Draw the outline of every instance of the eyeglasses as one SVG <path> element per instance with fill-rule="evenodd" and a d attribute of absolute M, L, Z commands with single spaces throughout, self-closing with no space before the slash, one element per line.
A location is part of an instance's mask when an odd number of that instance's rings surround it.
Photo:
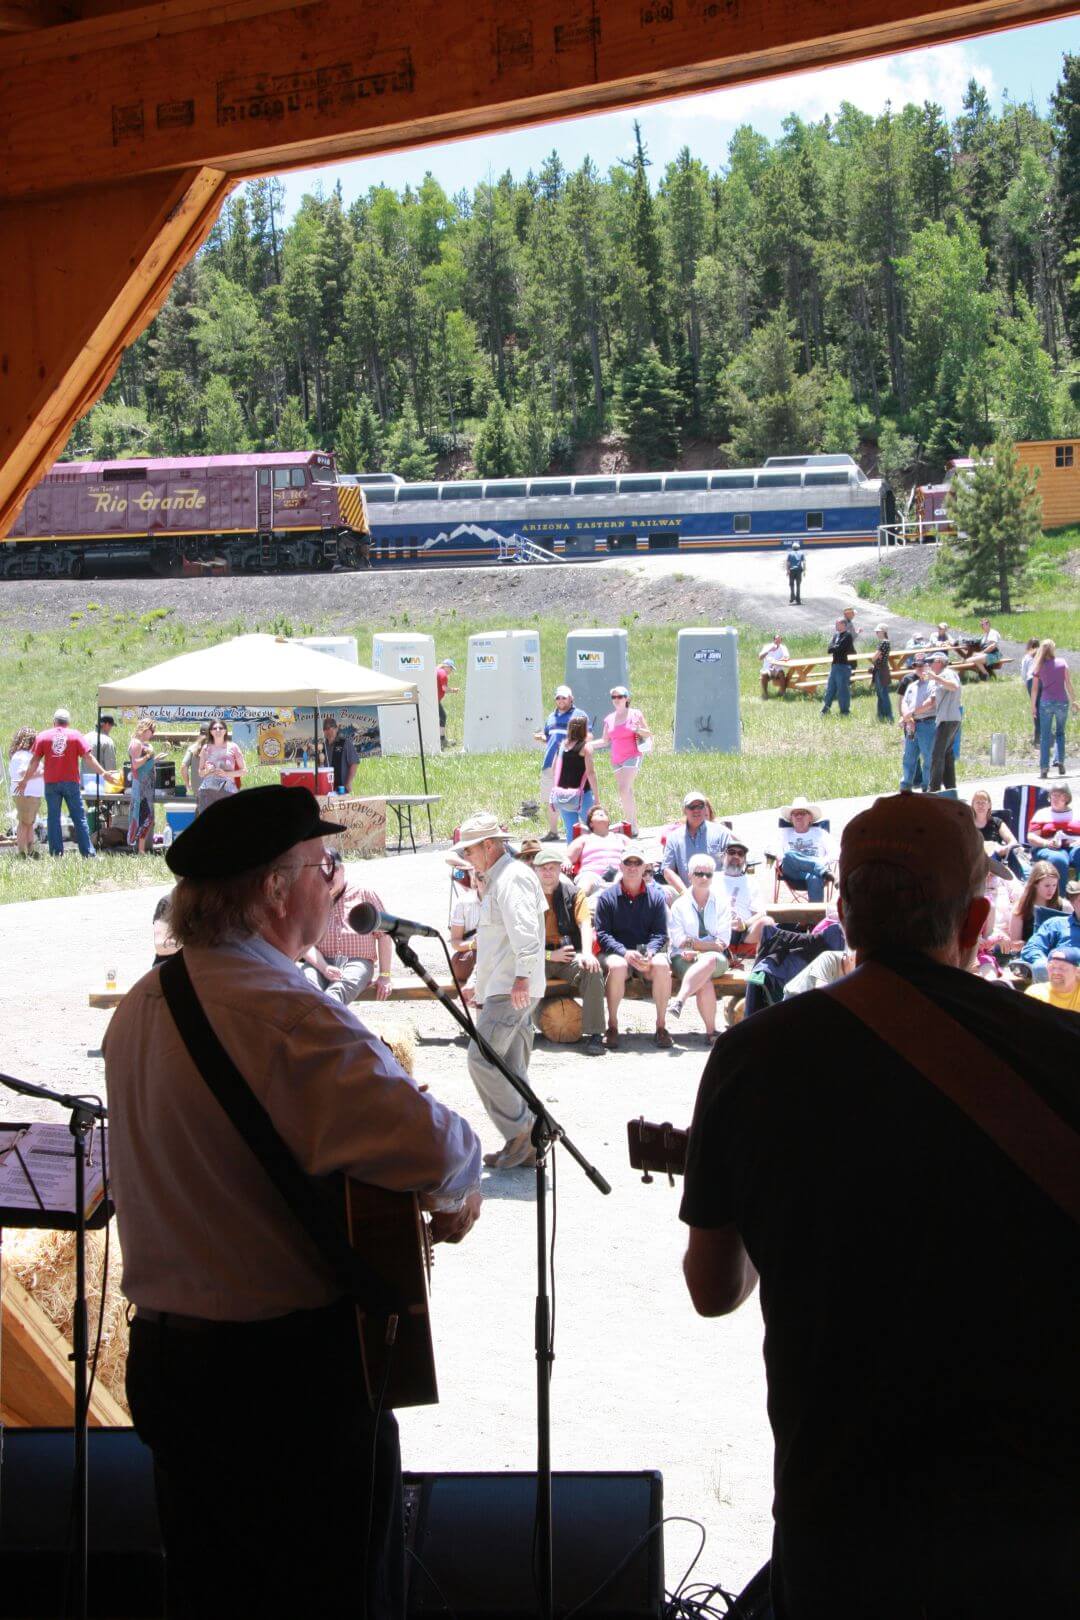
<path fill-rule="evenodd" d="M 691 810 L 705 809 L 704 801 L 700 800 L 695 801 L 692 801 L 685 806 L 686 809 Z"/>
<path fill-rule="evenodd" d="M 644 864 L 641 860 L 635 859 L 623 860 L 623 868 L 641 868 Z"/>
<path fill-rule="evenodd" d="M 305 867 L 317 867 L 328 885 L 332 885 L 336 873 L 343 865 L 343 857 L 337 851 L 326 851 L 320 861 L 299 863 L 297 869 Z"/>
<path fill-rule="evenodd" d="M 691 878 L 700 877 L 704 877 L 709 878 L 713 875 L 711 871 L 707 869 L 691 869 L 690 874 Z"/>

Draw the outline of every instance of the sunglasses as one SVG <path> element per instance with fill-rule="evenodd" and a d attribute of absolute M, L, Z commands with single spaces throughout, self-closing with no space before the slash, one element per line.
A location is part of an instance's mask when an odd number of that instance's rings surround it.
<path fill-rule="evenodd" d="M 704 809 L 705 807 L 704 801 L 698 800 L 687 804 L 685 808 L 692 810 Z"/>
<path fill-rule="evenodd" d="M 711 878 L 713 874 L 712 872 L 706 869 L 694 869 L 689 873 L 692 878 L 700 877 Z"/>
<path fill-rule="evenodd" d="M 640 860 L 634 859 L 628 859 L 622 863 L 625 868 L 631 868 L 629 867 L 640 868 L 645 864 Z"/>

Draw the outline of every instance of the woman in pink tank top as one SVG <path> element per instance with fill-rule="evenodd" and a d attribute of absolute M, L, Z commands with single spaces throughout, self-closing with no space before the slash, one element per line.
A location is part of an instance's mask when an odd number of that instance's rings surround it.
<path fill-rule="evenodd" d="M 643 746 L 652 736 L 641 709 L 630 708 L 628 689 L 624 686 L 612 687 L 610 696 L 615 706 L 613 712 L 603 719 L 602 737 L 593 747 L 610 747 L 612 765 L 625 819 L 631 829 L 631 837 L 637 836 L 638 822 L 635 795 L 635 778 L 643 756 Z"/>

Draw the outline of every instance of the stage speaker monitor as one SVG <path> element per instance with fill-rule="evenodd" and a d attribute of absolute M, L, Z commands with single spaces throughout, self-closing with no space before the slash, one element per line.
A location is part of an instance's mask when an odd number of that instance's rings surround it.
<path fill-rule="evenodd" d="M 415 756 L 419 754 L 421 735 L 425 754 L 430 755 L 440 753 L 435 644 L 432 636 L 416 633 L 387 633 L 374 634 L 372 646 L 372 669 L 381 674 L 417 685 L 419 696 L 419 732 L 416 706 L 408 705 L 380 705 L 377 712 L 382 756 Z"/>
<path fill-rule="evenodd" d="M 4 1428 L 0 1437 L 0 1617 L 9 1620 L 54 1620 L 68 1611 L 64 1607 L 74 1450 L 71 1429 Z M 153 1620 L 164 1614 L 164 1558 L 155 1503 L 152 1456 L 131 1428 L 90 1428 L 88 1449 L 89 1513 L 88 1611 L 93 1620 Z"/>
<path fill-rule="evenodd" d="M 741 751 L 741 731 L 737 632 L 731 628 L 691 628 L 678 631 L 675 706 L 674 749 L 676 753 L 705 751 L 736 752 Z"/>
<path fill-rule="evenodd" d="M 472 755 L 535 748 L 534 733 L 543 726 L 544 712 L 541 685 L 539 634 L 535 631 L 509 630 L 469 636 L 464 675 L 465 689 L 464 750 Z"/>
<path fill-rule="evenodd" d="M 538 1595 L 533 1576 L 533 1542 L 537 1479 L 534 1473 L 406 1474 L 405 1489 L 409 1620 L 452 1613 L 460 1620 L 535 1620 Z M 605 1587 L 587 1607 L 588 1620 L 658 1620 L 663 1606 L 662 1477 L 657 1471 L 633 1473 L 559 1473 L 553 1476 L 553 1526 L 555 1613 L 561 1617 Z"/>
<path fill-rule="evenodd" d="M 603 720 L 613 709 L 609 694 L 613 685 L 627 685 L 631 692 L 631 705 L 634 701 L 633 690 L 629 685 L 628 634 L 624 628 L 601 628 L 569 631 L 566 639 L 565 680 L 574 693 L 575 705 L 588 715 L 592 734 L 599 737 Z"/>

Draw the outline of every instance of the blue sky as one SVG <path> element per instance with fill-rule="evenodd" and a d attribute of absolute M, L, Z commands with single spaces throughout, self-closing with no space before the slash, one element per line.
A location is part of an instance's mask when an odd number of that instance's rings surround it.
<path fill-rule="evenodd" d="M 450 194 L 508 170 L 520 180 L 555 148 L 569 170 L 590 155 L 602 173 L 632 150 L 632 121 L 640 119 L 656 178 L 684 144 L 713 169 L 722 167 L 731 135 L 744 122 L 770 137 L 778 135 L 782 119 L 792 110 L 811 122 L 836 109 L 844 99 L 875 115 L 890 101 L 898 108 L 908 101 L 936 100 L 951 119 L 960 111 L 964 87 L 973 75 L 985 87 L 996 109 L 1006 91 L 1013 100 L 1032 100 L 1044 112 L 1060 74 L 1063 53 L 1080 51 L 1080 27 L 1074 18 L 950 44 L 652 104 L 631 110 L 552 122 L 524 130 L 480 137 L 285 174 L 289 215 L 317 181 L 329 190 L 340 178 L 346 202 L 382 183 L 400 191 L 430 170 Z"/>

